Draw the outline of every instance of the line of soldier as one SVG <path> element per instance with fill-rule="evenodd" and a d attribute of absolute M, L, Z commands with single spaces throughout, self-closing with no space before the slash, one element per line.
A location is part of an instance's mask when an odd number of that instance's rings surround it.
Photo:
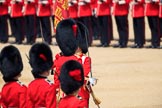
<path fill-rule="evenodd" d="M 148 19 L 148 22 L 151 33 L 151 45 L 147 48 L 160 48 L 160 37 L 162 37 L 162 0 L 68 0 L 69 10 L 69 17 L 81 22 L 86 25 L 89 31 L 89 41 L 88 43 L 90 47 L 93 42 L 93 37 L 99 36 L 100 40 L 98 47 L 108 47 L 113 39 L 113 32 L 112 15 L 114 15 L 115 20 L 117 27 L 119 38 L 118 44 L 113 45 L 113 47 L 118 48 L 123 48 L 127 47 L 129 36 L 129 23 L 128 18 L 129 10 L 131 10 L 132 18 L 133 18 L 134 44 L 131 48 L 142 48 L 145 43 L 145 15 Z M 55 1 L 47 0 L 25 0 L 27 1 L 19 0 L 0 0 L 0 15 L 0 42 L 5 43 L 8 41 L 8 33 L 7 20 L 8 14 L 10 14 L 10 18 L 12 33 L 15 37 L 15 43 L 21 44 L 24 39 L 24 34 L 26 37 L 26 44 L 31 44 L 35 42 L 37 33 L 35 29 L 40 28 L 36 25 L 40 25 L 41 36 L 43 36 L 44 40 L 50 45 L 52 41 L 51 33 L 51 29 L 48 29 L 54 24 L 51 24 L 50 18 L 52 15 L 54 20 Z M 36 22 L 39 17 L 40 22 L 36 23 Z M 25 22 L 24 20 L 25 17 Z"/>
<path fill-rule="evenodd" d="M 23 61 L 20 52 L 18 48 L 12 45 L 8 45 L 1 49 L 0 54 L 0 70 L 3 79 L 5 83 L 2 88 L 0 92 L 0 107 L 5 108 L 89 108 L 89 100 L 91 91 L 87 88 L 90 87 L 93 82 L 88 80 L 91 69 L 91 58 L 85 54 L 88 52 L 88 46 L 86 41 L 86 37 L 88 34 L 86 27 L 81 23 L 76 22 L 72 19 L 61 20 L 58 25 L 56 29 L 56 40 L 61 52 L 57 53 L 53 60 L 53 54 L 51 49 L 49 45 L 45 43 L 36 43 L 32 45 L 30 49 L 27 57 L 29 61 L 28 62 L 32 69 L 27 71 L 33 75 L 34 78 L 27 86 L 21 83 L 19 79 L 23 70 Z M 52 72 L 54 75 L 53 83 L 47 78 Z"/>

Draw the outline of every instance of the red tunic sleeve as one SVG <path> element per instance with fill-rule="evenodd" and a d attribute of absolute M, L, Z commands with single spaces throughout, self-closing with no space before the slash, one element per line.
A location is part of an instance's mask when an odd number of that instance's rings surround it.
<path fill-rule="evenodd" d="M 49 87 L 48 90 L 46 98 L 46 108 L 56 108 L 56 89 L 54 88 L 57 88 L 53 85 Z"/>
<path fill-rule="evenodd" d="M 13 81 L 15 82 L 10 82 L 5 84 L 2 89 L 2 96 L 1 94 L 2 98 L 1 96 L 2 107 L 4 108 L 13 107 L 22 108 L 26 108 L 26 95 L 27 87 L 18 81 Z"/>
<path fill-rule="evenodd" d="M 26 86 L 22 86 L 20 89 L 19 95 L 19 99 L 20 105 L 19 104 L 20 108 L 26 108 L 26 99 L 27 87 Z"/>
<path fill-rule="evenodd" d="M 88 76 L 88 75 L 91 70 L 91 58 L 90 57 L 86 57 L 83 64 L 84 71 L 84 75 L 85 77 Z"/>

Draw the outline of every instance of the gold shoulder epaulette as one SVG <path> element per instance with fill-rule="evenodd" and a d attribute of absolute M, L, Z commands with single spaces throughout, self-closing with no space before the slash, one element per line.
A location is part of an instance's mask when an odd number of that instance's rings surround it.
<path fill-rule="evenodd" d="M 53 85 L 53 82 L 48 79 L 45 79 L 45 80 L 48 84 Z"/>
<path fill-rule="evenodd" d="M 20 86 L 24 86 L 24 84 L 22 82 L 18 81 L 17 82 Z"/>

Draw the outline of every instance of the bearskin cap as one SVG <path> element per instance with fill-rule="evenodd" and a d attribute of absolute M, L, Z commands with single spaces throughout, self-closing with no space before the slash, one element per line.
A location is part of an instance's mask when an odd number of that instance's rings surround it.
<path fill-rule="evenodd" d="M 20 52 L 19 51 L 16 47 L 12 45 L 7 45 L 9 46 L 4 47 L 1 52 L 0 55 L 0 69 L 3 76 L 4 81 L 6 81 L 7 82 L 12 80 L 22 72 L 23 68 L 23 64 Z"/>
<path fill-rule="evenodd" d="M 85 55 L 88 51 L 88 45 L 89 47 L 88 42 L 89 32 L 87 28 L 83 23 L 79 22 L 77 22 L 77 23 L 79 30 L 80 36 L 78 40 L 79 40 L 79 47 L 82 51 Z"/>
<path fill-rule="evenodd" d="M 53 59 L 52 52 L 49 46 L 45 43 L 34 43 L 29 52 L 29 64 L 30 64 L 32 68 L 32 72 L 34 76 L 35 77 L 39 76 L 41 74 L 46 71 L 50 70 L 52 67 L 53 63 Z"/>
<path fill-rule="evenodd" d="M 78 32 L 78 28 L 76 22 L 72 19 L 67 19 L 60 21 L 57 26 L 56 29 L 56 41 L 59 47 L 63 54 L 63 55 L 68 56 L 73 55 L 77 49 L 78 47 L 78 39 L 80 34 Z"/>
<path fill-rule="evenodd" d="M 83 69 L 82 65 L 78 62 L 74 60 L 70 60 L 66 62 L 62 65 L 61 72 L 59 78 L 61 86 L 61 88 L 66 95 L 71 94 L 76 91 L 83 85 L 84 81 L 84 76 Z"/>

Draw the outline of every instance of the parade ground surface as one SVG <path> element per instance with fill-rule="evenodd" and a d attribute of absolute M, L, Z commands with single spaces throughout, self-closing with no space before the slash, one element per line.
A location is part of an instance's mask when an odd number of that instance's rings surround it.
<path fill-rule="evenodd" d="M 92 72 L 94 77 L 98 79 L 97 85 L 93 87 L 95 94 L 101 101 L 100 108 L 162 108 L 162 49 L 148 49 L 144 48 L 140 49 L 124 48 L 114 48 L 110 47 L 102 48 L 95 47 L 96 44 L 99 44 L 99 40 L 94 40 L 92 47 L 89 48 L 90 56 L 92 59 Z M 20 79 L 24 84 L 29 85 L 27 84 L 34 79 L 31 73 L 31 69 L 29 65 L 27 57 L 29 50 L 31 46 L 29 45 L 14 45 L 18 47 L 21 52 L 22 58 L 23 56 L 24 68 Z M 53 56 L 60 51 L 58 47 L 54 45 L 50 45 L 53 53 Z M 150 40 L 150 30 L 146 24 L 146 38 Z M 90 108 L 97 108 L 93 101 L 91 96 L 90 101 Z M 133 39 L 132 25 L 130 24 L 130 30 L 129 34 L 131 39 Z M 118 35 L 116 31 L 116 27 L 114 22 L 114 37 L 118 39 Z M 3 86 L 4 82 L 0 77 L 0 88 Z M 0 49 L 9 44 L 0 44 Z M 114 39 L 111 43 L 111 45 L 118 42 Z M 133 41 L 129 41 L 128 45 L 133 45 Z M 15 39 L 10 38 L 9 43 Z M 151 45 L 147 40 L 146 45 Z M 53 76 L 50 76 L 49 79 L 53 80 Z M 41 41 L 41 39 L 37 39 L 37 41 Z M 53 42 L 56 40 L 53 38 Z M 133 20 L 128 20 L 131 22 Z M 162 41 L 161 44 L 162 46 Z"/>

